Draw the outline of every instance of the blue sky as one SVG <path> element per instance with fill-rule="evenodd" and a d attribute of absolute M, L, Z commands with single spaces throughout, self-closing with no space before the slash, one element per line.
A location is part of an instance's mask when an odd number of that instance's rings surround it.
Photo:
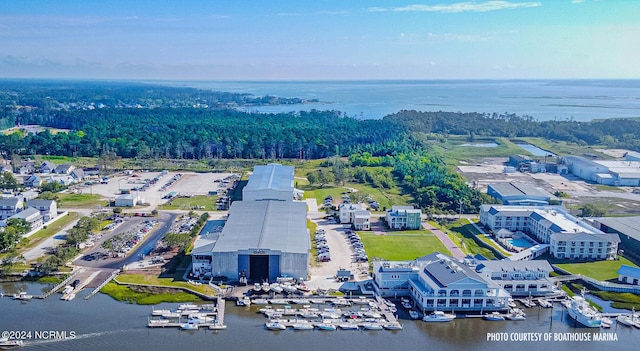
<path fill-rule="evenodd" d="M 130 1 L 21 0 L 17 1 L 0 1 L 0 77 L 213 80 L 420 79 L 615 78 L 640 78 L 640 5 L 638 0 L 513 0 L 497 1 L 413 0 L 361 1 L 357 0 L 273 1 L 189 1 L 136 0 Z"/>

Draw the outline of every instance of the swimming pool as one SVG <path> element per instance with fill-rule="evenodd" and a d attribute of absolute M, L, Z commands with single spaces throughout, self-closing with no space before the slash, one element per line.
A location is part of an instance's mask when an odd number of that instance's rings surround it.
<path fill-rule="evenodd" d="M 510 239 L 506 241 L 514 247 L 524 248 L 528 248 L 533 246 L 533 244 L 527 240 L 523 239 Z"/>

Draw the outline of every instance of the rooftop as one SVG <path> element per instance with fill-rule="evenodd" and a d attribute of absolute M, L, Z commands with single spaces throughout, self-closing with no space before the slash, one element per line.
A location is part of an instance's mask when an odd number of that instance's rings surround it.
<path fill-rule="evenodd" d="M 243 191 L 257 191 L 266 189 L 288 191 L 293 192 L 294 166 L 285 166 L 278 164 L 269 164 L 267 165 L 261 165 L 255 166 L 253 172 L 250 177 L 248 182 Z"/>
<path fill-rule="evenodd" d="M 495 183 L 489 184 L 495 191 L 499 193 L 503 196 L 519 196 L 523 195 L 532 196 L 545 197 L 550 198 L 551 194 L 543 190 L 529 185 L 524 183 L 514 182 L 507 183 Z"/>
<path fill-rule="evenodd" d="M 594 218 L 595 221 L 604 225 L 620 233 L 628 236 L 636 240 L 640 241 L 640 216 L 634 216 L 630 217 L 600 217 Z"/>
<path fill-rule="evenodd" d="M 306 202 L 269 201 L 240 201 L 232 203 L 229 213 L 229 217 L 213 250 L 215 252 L 227 252 L 250 249 L 257 249 L 278 250 L 293 253 L 308 253 L 310 246 L 310 239 L 306 225 Z"/>

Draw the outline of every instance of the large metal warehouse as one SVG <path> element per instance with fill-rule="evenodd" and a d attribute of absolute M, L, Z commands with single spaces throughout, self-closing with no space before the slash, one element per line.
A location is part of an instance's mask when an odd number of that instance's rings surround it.
<path fill-rule="evenodd" d="M 274 281 L 281 276 L 286 276 L 298 279 L 306 279 L 308 274 L 308 258 L 310 247 L 310 237 L 306 224 L 306 203 L 302 202 L 264 200 L 266 201 L 246 201 L 234 202 L 229 211 L 229 218 L 212 250 L 211 275 L 220 277 L 224 276 L 231 280 L 237 280 L 241 274 L 245 274 L 249 281 L 255 282 Z"/>
<path fill-rule="evenodd" d="M 294 166 L 285 166 L 278 164 L 268 164 L 255 166 L 247 184 L 243 189 L 242 201 L 270 200 L 293 201 L 294 193 Z"/>

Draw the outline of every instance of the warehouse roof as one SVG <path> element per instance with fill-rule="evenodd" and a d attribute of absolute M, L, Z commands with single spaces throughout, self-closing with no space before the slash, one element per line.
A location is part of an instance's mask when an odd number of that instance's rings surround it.
<path fill-rule="evenodd" d="M 229 211 L 229 217 L 212 252 L 228 252 L 251 249 L 277 250 L 290 253 L 308 253 L 310 246 L 310 239 L 306 225 L 306 203 L 300 202 L 270 201 L 242 201 L 234 202 Z"/>
<path fill-rule="evenodd" d="M 640 216 L 634 216 L 630 217 L 598 217 L 593 219 L 597 222 L 603 224 L 621 234 L 626 235 L 636 240 L 640 241 Z"/>
<path fill-rule="evenodd" d="M 278 164 L 269 164 L 267 165 L 261 165 L 255 166 L 253 172 L 250 177 L 248 182 L 243 191 L 256 191 L 268 189 L 274 190 L 289 191 L 293 193 L 294 166 L 285 166 Z"/>
<path fill-rule="evenodd" d="M 543 190 L 534 187 L 527 184 L 515 182 L 510 182 L 508 183 L 495 183 L 489 184 L 495 191 L 501 194 L 501 196 L 522 196 L 520 195 L 534 196 L 550 198 L 551 194 Z"/>

